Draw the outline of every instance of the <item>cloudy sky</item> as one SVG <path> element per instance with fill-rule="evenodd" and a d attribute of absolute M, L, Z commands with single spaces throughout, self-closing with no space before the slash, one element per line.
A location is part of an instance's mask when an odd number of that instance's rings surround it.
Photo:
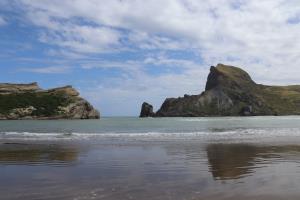
<path fill-rule="evenodd" d="M 0 0 L 0 82 L 15 82 L 22 83 L 37 81 L 43 88 L 56 87 L 70 84 L 80 90 L 81 94 L 94 104 L 104 116 L 121 115 L 138 115 L 141 103 L 146 100 L 158 109 L 165 97 L 177 97 L 186 94 L 198 94 L 203 90 L 210 65 L 221 63 L 239 66 L 248 71 L 256 82 L 275 85 L 300 83 L 300 0 L 294 0 L 146 0 Z"/>

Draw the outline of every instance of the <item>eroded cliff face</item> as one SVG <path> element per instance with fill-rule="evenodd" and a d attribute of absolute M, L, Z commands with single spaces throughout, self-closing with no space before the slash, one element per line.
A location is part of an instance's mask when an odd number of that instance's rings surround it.
<path fill-rule="evenodd" d="M 210 116 L 243 116 L 266 115 L 296 115 L 300 114 L 300 86 L 268 86 L 257 84 L 252 80 L 248 73 L 237 67 L 219 64 L 215 67 L 211 67 L 207 80 L 205 91 L 198 95 L 185 95 L 184 97 L 174 98 L 169 98 L 165 100 L 161 107 L 153 116 L 158 117 L 187 117 Z"/>
<path fill-rule="evenodd" d="M 23 84 L 11 84 L 5 83 L 0 85 L 0 119 L 62 119 L 96 119 L 100 118 L 100 113 L 88 102 L 84 99 L 79 96 L 79 92 L 71 86 L 67 86 L 63 87 L 46 90 L 40 88 L 37 83 Z"/>

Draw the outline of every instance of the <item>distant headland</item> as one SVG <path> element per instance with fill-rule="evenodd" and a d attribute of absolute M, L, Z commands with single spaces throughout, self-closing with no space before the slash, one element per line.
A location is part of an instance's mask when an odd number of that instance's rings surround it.
<path fill-rule="evenodd" d="M 269 86 L 255 83 L 248 74 L 248 73 L 237 67 L 219 64 L 216 67 L 212 66 L 208 76 L 205 91 L 198 95 L 184 95 L 184 97 L 174 98 L 167 98 L 157 112 L 153 112 L 153 106 L 145 102 L 143 103 L 140 115 L 140 117 L 192 117 L 215 116 L 254 116 L 277 115 L 300 115 L 300 85 L 282 86 Z"/>
<path fill-rule="evenodd" d="M 79 96 L 79 92 L 71 86 L 67 86 L 63 87 L 46 90 L 41 89 L 36 82 L 28 84 L 22 84 L 0 83 L 0 120 L 4 120 L 9 119 L 9 120 L 22 119 L 96 119 L 100 118 L 100 113 L 87 101 Z"/>

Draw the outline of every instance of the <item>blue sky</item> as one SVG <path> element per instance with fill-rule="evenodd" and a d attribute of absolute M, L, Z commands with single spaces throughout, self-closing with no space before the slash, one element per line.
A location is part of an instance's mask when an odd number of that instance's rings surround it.
<path fill-rule="evenodd" d="M 157 110 L 165 98 L 182 96 L 186 94 L 200 94 L 204 87 L 209 67 L 218 63 L 230 64 L 242 67 L 250 73 L 255 81 L 266 84 L 300 84 L 300 72 L 300 2 L 295 0 L 209 0 L 205 1 L 191 0 L 151 0 L 147 1 L 137 0 L 42 0 L 0 0 L 0 82 L 13 82 L 24 83 L 37 81 L 44 88 L 72 85 L 80 91 L 81 95 L 93 103 L 104 116 L 138 115 L 141 103 L 148 100 Z"/>

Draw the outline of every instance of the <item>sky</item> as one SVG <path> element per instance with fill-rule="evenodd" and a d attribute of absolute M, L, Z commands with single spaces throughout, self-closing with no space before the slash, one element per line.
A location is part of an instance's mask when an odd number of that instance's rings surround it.
<path fill-rule="evenodd" d="M 210 66 L 220 63 L 241 67 L 249 73 L 256 82 L 272 85 L 300 84 L 300 0 L 137 0 L 0 0 L 0 82 L 23 83 L 38 82 L 41 87 L 48 88 L 71 85 L 80 91 L 81 95 L 99 109 L 102 116 L 139 116 L 141 103 L 146 101 L 154 105 L 156 111 L 166 97 L 181 97 L 185 94 L 200 94 L 204 88 Z"/>

